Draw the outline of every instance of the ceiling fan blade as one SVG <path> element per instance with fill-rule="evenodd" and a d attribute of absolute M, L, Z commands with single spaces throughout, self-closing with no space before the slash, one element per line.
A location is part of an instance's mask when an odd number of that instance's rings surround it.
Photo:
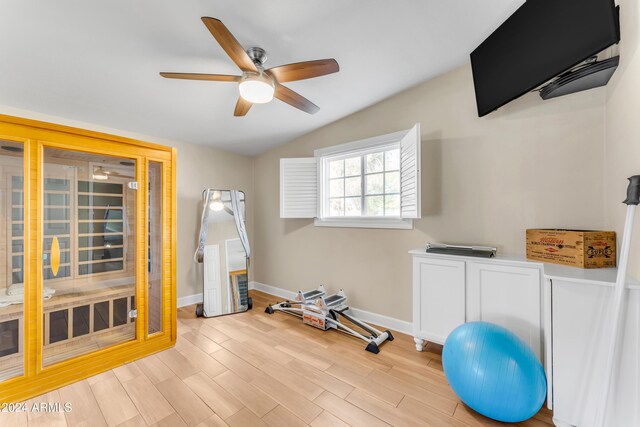
<path fill-rule="evenodd" d="M 114 172 L 107 174 L 110 176 L 121 178 L 134 179 L 134 177 L 132 176 L 122 174 L 115 172 Z"/>
<path fill-rule="evenodd" d="M 320 109 L 318 106 L 292 90 L 282 85 L 277 84 L 275 90 L 274 96 L 280 100 L 292 106 L 308 113 L 313 114 L 317 113 Z"/>
<path fill-rule="evenodd" d="M 230 82 L 238 82 L 241 80 L 241 76 L 214 74 L 187 73 L 180 73 L 160 72 L 161 77 L 177 79 L 198 80 L 217 81 Z"/>
<path fill-rule="evenodd" d="M 339 71 L 339 65 L 335 59 L 321 59 L 323 60 L 318 60 L 295 63 L 274 67 L 267 70 L 270 74 L 274 76 L 278 82 L 287 82 L 308 79 L 322 76 L 334 73 Z"/>
<path fill-rule="evenodd" d="M 207 17 L 201 17 L 203 22 L 220 45 L 241 70 L 246 71 L 259 72 L 251 59 L 236 39 L 221 21 L 215 18 Z"/>
<path fill-rule="evenodd" d="M 241 116 L 245 116 L 253 104 L 240 96 L 239 96 L 234 112 L 234 116 L 238 117 Z"/>

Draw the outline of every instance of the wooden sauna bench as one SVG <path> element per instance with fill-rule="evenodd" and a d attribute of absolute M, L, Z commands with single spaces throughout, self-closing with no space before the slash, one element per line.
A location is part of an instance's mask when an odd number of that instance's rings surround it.
<path fill-rule="evenodd" d="M 45 366 L 102 348 L 133 339 L 135 338 L 135 321 L 127 315 L 135 306 L 135 290 L 132 283 L 126 285 L 103 287 L 87 290 L 82 289 L 82 293 L 70 292 L 61 295 L 55 294 L 51 299 L 44 301 L 43 332 L 43 362 Z M 23 304 L 16 304 L 0 309 L 0 323 L 15 321 L 19 321 L 18 351 L 0 358 L 0 380 L 22 372 L 23 327 Z M 81 318 L 74 322 L 74 316 Z M 57 327 L 51 328 L 53 322 Z M 52 330 L 58 333 L 51 335 Z"/>

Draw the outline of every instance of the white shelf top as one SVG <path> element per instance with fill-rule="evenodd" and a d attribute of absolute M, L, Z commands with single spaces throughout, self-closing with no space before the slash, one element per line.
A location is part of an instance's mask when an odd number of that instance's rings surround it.
<path fill-rule="evenodd" d="M 617 268 L 584 269 L 580 268 L 529 260 L 521 256 L 506 256 L 500 255 L 490 258 L 441 254 L 427 253 L 425 247 L 408 251 L 411 255 L 416 256 L 432 258 L 439 258 L 452 260 L 471 261 L 483 263 L 500 264 L 527 266 L 541 269 L 545 278 L 552 280 L 562 280 L 593 285 L 612 286 L 616 283 Z M 640 281 L 636 280 L 631 277 L 627 277 L 627 287 L 634 289 L 640 289 Z"/>

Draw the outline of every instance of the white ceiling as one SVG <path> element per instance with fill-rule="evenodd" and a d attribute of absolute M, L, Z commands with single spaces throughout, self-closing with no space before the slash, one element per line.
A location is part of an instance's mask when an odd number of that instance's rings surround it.
<path fill-rule="evenodd" d="M 465 62 L 473 49 L 521 4 L 524 0 L 271 0 L 222 1 L 218 0 L 55 0 L 3 0 L 0 9 L 0 104 L 167 139 L 209 145 L 245 154 L 256 154 L 343 117 Z M 241 74 L 200 21 L 201 15 L 220 18 L 244 47 L 259 46 L 266 49 L 269 57 L 266 66 L 333 57 L 340 63 L 340 73 L 314 79 L 286 84 L 322 108 L 316 115 L 308 115 L 277 100 L 265 105 L 255 105 L 246 117 L 235 118 L 233 112 L 238 93 L 236 84 L 162 79 L 157 72 L 164 71 Z"/>

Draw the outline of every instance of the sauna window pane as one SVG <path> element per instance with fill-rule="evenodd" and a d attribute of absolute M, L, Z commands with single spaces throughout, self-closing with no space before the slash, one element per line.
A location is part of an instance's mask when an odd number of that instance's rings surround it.
<path fill-rule="evenodd" d="M 123 245 L 123 236 L 80 236 L 78 242 L 79 240 L 79 247 L 82 248 L 94 247 L 99 246 L 103 246 L 107 247 L 115 245 Z"/>
<path fill-rule="evenodd" d="M 162 227 L 163 220 L 162 211 L 162 179 L 163 165 L 159 162 L 150 161 L 148 169 L 148 246 L 147 251 L 148 287 L 149 291 L 148 300 L 148 333 L 153 334 L 162 330 Z"/>
<path fill-rule="evenodd" d="M 121 298 L 113 300 L 113 327 L 123 325 L 127 323 L 127 298 Z"/>
<path fill-rule="evenodd" d="M 70 192 L 70 182 L 68 179 L 60 178 L 45 178 L 44 183 L 44 191 L 53 192 L 57 191 L 66 192 Z"/>
<path fill-rule="evenodd" d="M 123 202 L 122 197 L 108 196 L 84 195 L 80 194 L 78 197 L 78 204 L 83 207 L 100 206 L 106 207 L 113 206 L 121 207 Z"/>
<path fill-rule="evenodd" d="M 13 225 L 12 223 L 12 236 L 15 237 L 22 237 L 24 234 L 23 224 L 18 224 L 14 223 Z"/>
<path fill-rule="evenodd" d="M 73 337 L 76 337 L 88 334 L 90 331 L 90 305 L 85 305 L 73 308 Z"/>
<path fill-rule="evenodd" d="M 123 188 L 122 184 L 107 183 L 86 181 L 78 181 L 78 193 L 101 193 L 114 194 L 121 195 Z"/>
<path fill-rule="evenodd" d="M 79 261 L 87 261 L 106 260 L 123 257 L 123 247 L 112 247 L 110 248 L 106 248 L 90 250 L 79 250 Z"/>
<path fill-rule="evenodd" d="M 11 320 L 0 323 L 0 358 L 8 355 L 14 354 L 19 352 L 19 319 Z"/>
<path fill-rule="evenodd" d="M 23 194 L 22 190 L 17 191 L 17 190 L 12 192 L 12 204 L 15 205 L 22 206 L 24 201 Z M 21 185 L 20 188 L 22 187 Z"/>
<path fill-rule="evenodd" d="M 68 194 L 62 194 L 47 192 L 45 189 L 44 198 L 44 205 L 47 207 L 53 206 L 54 207 L 60 207 L 69 206 L 70 198 Z"/>
<path fill-rule="evenodd" d="M 52 236 L 69 235 L 70 231 L 70 224 L 67 222 L 58 223 L 58 222 L 52 223 L 54 222 L 47 222 L 45 219 L 45 223 L 43 229 L 43 234 L 46 236 Z"/>
<path fill-rule="evenodd" d="M 109 328 L 109 301 L 106 301 L 94 304 L 94 332 L 96 332 Z"/>
<path fill-rule="evenodd" d="M 91 264 L 81 264 L 79 267 L 79 271 L 80 275 L 84 275 L 101 273 L 117 271 L 123 269 L 123 261 L 116 261 L 112 262 L 103 262 Z"/>
<path fill-rule="evenodd" d="M 104 208 L 79 208 L 78 211 L 78 216 L 79 220 L 104 220 L 108 219 L 113 220 L 123 220 L 122 209 Z"/>
<path fill-rule="evenodd" d="M 117 183 L 85 181 L 81 180 L 78 183 L 78 241 L 79 245 L 78 260 L 78 275 L 86 275 L 120 271 L 125 268 L 124 262 L 125 248 L 124 250 L 125 216 L 123 210 L 124 191 L 125 185 Z"/>
<path fill-rule="evenodd" d="M 123 232 L 123 224 L 122 220 L 108 220 L 110 221 L 86 222 L 82 222 L 78 224 L 78 232 L 82 234 L 90 234 L 121 233 Z"/>
<path fill-rule="evenodd" d="M 68 339 L 68 319 L 69 312 L 66 309 L 64 310 L 54 311 L 49 314 L 49 343 L 51 344 Z"/>
<path fill-rule="evenodd" d="M 6 379 L 23 375 L 24 371 L 23 366 L 24 359 L 21 346 L 24 323 L 23 303 L 24 289 L 22 285 L 24 280 L 24 256 L 23 252 L 24 226 L 24 148 L 22 143 L 13 141 L 0 140 L 0 205 L 2 210 L 0 216 L 0 229 L 5 230 L 0 235 L 0 273 L 0 294 L 17 300 L 17 303 L 0 307 L 0 375 L 0 383 Z"/>

